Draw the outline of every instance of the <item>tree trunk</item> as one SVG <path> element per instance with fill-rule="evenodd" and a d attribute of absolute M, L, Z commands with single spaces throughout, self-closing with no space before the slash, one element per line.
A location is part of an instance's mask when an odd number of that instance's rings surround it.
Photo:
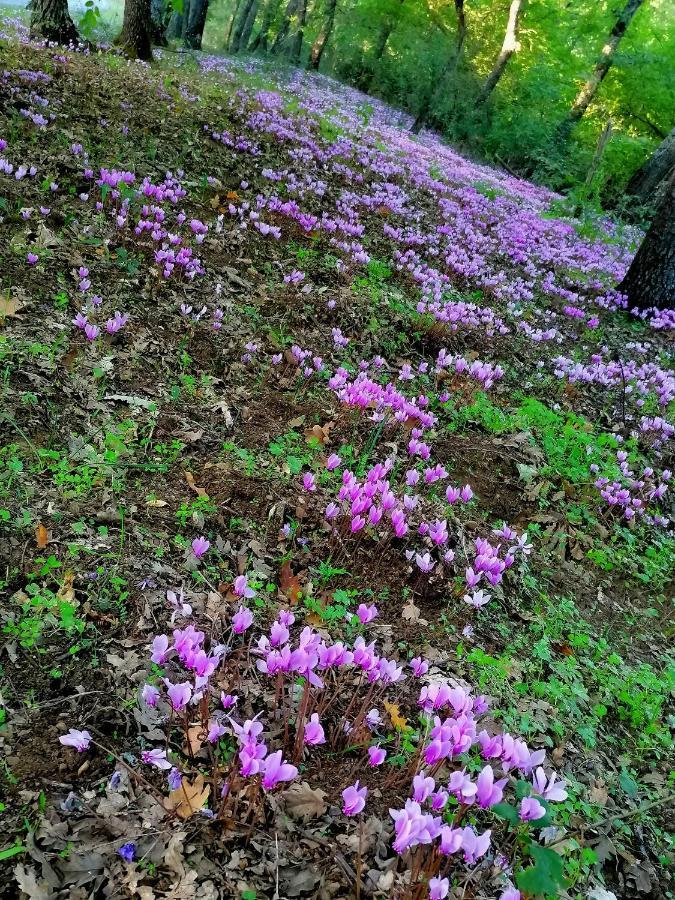
<path fill-rule="evenodd" d="M 663 198 L 650 227 L 625 277 L 617 289 L 627 295 L 629 309 L 637 309 L 641 311 L 654 307 L 661 309 L 671 309 L 675 307 L 675 169 L 671 174 L 665 187 Z"/>
<path fill-rule="evenodd" d="M 123 24 L 121 33 L 116 42 L 121 45 L 130 56 L 146 61 L 152 60 L 151 39 L 152 28 L 150 0 L 125 0 Z"/>
<path fill-rule="evenodd" d="M 223 45 L 226 49 L 230 49 L 233 36 L 233 31 L 238 18 L 239 13 L 242 4 L 242 0 L 235 0 L 234 9 L 230 18 L 226 32 Z"/>
<path fill-rule="evenodd" d="M 184 42 L 187 47 L 193 49 L 201 49 L 203 33 L 208 10 L 209 0 L 190 0 L 188 11 L 184 9 L 183 16 L 185 25 L 184 34 Z"/>
<path fill-rule="evenodd" d="M 152 41 L 155 45 L 162 46 L 167 46 L 167 39 L 166 35 L 171 15 L 170 8 L 164 0 L 151 0 L 151 5 Z"/>
<path fill-rule="evenodd" d="M 271 48 L 271 53 L 280 53 L 282 50 L 291 27 L 292 19 L 296 15 L 302 0 L 288 0 L 283 19 Z"/>
<path fill-rule="evenodd" d="M 246 45 L 246 41 L 243 37 L 245 28 L 251 11 L 255 6 L 257 12 L 257 4 L 256 0 L 244 0 L 238 9 L 236 15 L 236 21 L 231 34 L 231 40 L 229 41 L 228 48 L 230 52 L 237 53 L 242 47 Z"/>
<path fill-rule="evenodd" d="M 675 127 L 666 138 L 665 138 L 652 155 L 632 176 L 626 188 L 626 193 L 636 197 L 642 203 L 653 201 L 659 187 L 675 168 Z"/>
<path fill-rule="evenodd" d="M 243 28 L 240 45 L 240 49 L 244 50 L 249 42 L 259 10 L 259 0 L 254 0 Z"/>
<path fill-rule="evenodd" d="M 337 0 L 327 0 L 323 23 L 311 48 L 308 63 L 308 69 L 318 71 L 320 66 L 322 56 L 333 31 L 337 2 Z"/>
<path fill-rule="evenodd" d="M 558 138 L 564 140 L 568 137 L 573 127 L 582 117 L 595 96 L 600 85 L 606 76 L 613 63 L 617 48 L 636 12 L 644 0 L 628 0 L 612 28 L 591 76 L 578 93 L 573 103 L 568 116 L 563 122 L 558 130 Z"/>
<path fill-rule="evenodd" d="M 520 46 L 517 37 L 519 19 L 523 4 L 523 0 L 512 0 L 510 6 L 507 26 L 501 49 L 494 66 L 487 78 L 475 102 L 478 107 L 487 100 L 505 71 L 507 64 L 514 52 L 518 50 Z"/>
<path fill-rule="evenodd" d="M 466 37 L 467 29 L 464 7 L 464 0 L 454 0 L 457 19 L 456 44 L 454 53 L 448 60 L 436 81 L 436 86 L 426 93 L 411 129 L 412 133 L 418 134 L 426 123 L 430 112 L 440 92 L 445 81 L 450 74 L 455 71 L 458 65 Z"/>
<path fill-rule="evenodd" d="M 181 12 L 174 11 L 171 16 L 164 36 L 169 40 L 175 40 L 181 37 L 183 28 L 183 17 Z"/>
<path fill-rule="evenodd" d="M 304 30 L 306 22 L 307 8 L 307 0 L 298 0 L 297 25 L 289 43 L 288 54 L 289 61 L 297 65 L 300 63 L 304 36 Z"/>
<path fill-rule="evenodd" d="M 61 44 L 77 43 L 80 39 L 77 30 L 69 13 L 67 0 L 32 0 L 31 9 L 30 32 L 31 37 L 45 40 Z"/>
<path fill-rule="evenodd" d="M 396 14 L 387 17 L 381 29 L 376 42 L 373 56 L 374 64 L 369 75 L 365 80 L 364 91 L 369 92 L 377 74 L 379 63 L 384 55 L 387 46 L 391 35 L 394 30 L 397 23 L 398 15 Z M 406 0 L 399 0 L 401 7 Z"/>
<path fill-rule="evenodd" d="M 275 19 L 279 4 L 279 0 L 267 0 L 260 30 L 248 47 L 249 52 L 254 52 L 258 50 L 266 52 L 268 48 L 268 38 L 270 29 Z"/>

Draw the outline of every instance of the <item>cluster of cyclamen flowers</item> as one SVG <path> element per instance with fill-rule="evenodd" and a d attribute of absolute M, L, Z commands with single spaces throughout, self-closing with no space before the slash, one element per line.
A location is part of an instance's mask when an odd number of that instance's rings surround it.
<path fill-rule="evenodd" d="M 629 521 L 637 517 L 642 519 L 648 524 L 667 526 L 670 520 L 655 509 L 660 500 L 666 495 L 672 475 L 671 470 L 665 469 L 659 474 L 650 467 L 645 467 L 639 475 L 632 470 L 628 462 L 628 453 L 621 449 L 615 454 L 623 480 L 612 480 L 605 476 L 598 477 L 594 483 L 601 496 L 611 510 L 621 510 L 624 518 Z M 598 464 L 591 464 L 591 471 L 597 473 L 599 469 Z"/>
<path fill-rule="evenodd" d="M 186 736 L 197 722 L 201 727 L 204 741 L 216 748 L 225 734 L 234 737 L 239 750 L 230 763 L 213 753 L 213 785 L 220 785 L 220 807 L 198 810 L 207 817 L 227 818 L 240 788 L 251 781 L 267 792 L 296 778 L 301 757 L 327 743 L 334 749 L 356 742 L 365 754 L 364 772 L 382 766 L 387 760 L 387 744 L 391 740 L 377 706 L 387 693 L 408 676 L 423 682 L 416 704 L 422 719 L 418 751 L 412 754 L 397 775 L 411 780 L 410 797 L 402 808 L 390 810 L 394 828 L 393 849 L 399 855 L 422 852 L 415 865 L 416 879 L 428 880 L 429 897 L 442 896 L 448 868 L 460 852 L 465 864 L 472 866 L 491 850 L 492 832 L 464 822 L 468 816 L 483 820 L 488 811 L 502 801 L 517 776 L 532 778 L 527 794 L 519 801 L 518 814 L 522 823 L 535 822 L 547 813 L 547 803 L 566 799 L 565 785 L 543 769 L 545 751 L 532 751 L 523 740 L 508 733 L 492 734 L 478 724 L 488 707 L 484 697 L 472 697 L 464 688 L 444 682 L 424 683 L 430 664 L 420 657 L 403 664 L 378 654 L 376 644 L 359 635 L 351 648 L 340 641 L 332 643 L 308 625 L 294 638 L 290 635 L 296 618 L 290 610 L 281 610 L 267 633 L 249 643 L 259 672 L 274 680 L 281 721 L 294 722 L 294 738 L 286 726 L 276 748 L 270 748 L 270 738 L 260 713 L 242 722 L 233 717 L 241 699 L 215 687 L 215 680 L 221 681 L 227 662 L 237 658 L 236 680 L 240 685 L 248 665 L 234 646 L 235 636 L 247 633 L 254 621 L 244 602 L 256 595 L 246 576 L 237 577 L 231 591 L 241 602 L 223 644 L 211 640 L 191 622 L 153 639 L 150 660 L 161 671 L 156 683 L 146 683 L 141 692 L 142 702 L 164 714 L 168 746 L 145 749 L 141 755 L 144 764 L 166 773 L 168 790 L 176 791 L 195 768 L 193 742 L 186 741 L 188 761 L 169 755 L 174 728 L 181 728 Z M 358 816 L 367 806 L 368 787 L 359 780 L 342 790 L 342 811 L 347 816 Z M 88 731 L 73 729 L 59 741 L 83 753 L 94 742 Z M 170 590 L 166 595 L 173 609 L 171 620 L 192 615 L 191 606 Z M 470 752 L 476 747 L 485 763 L 474 781 L 467 773 Z M 377 608 L 361 604 L 354 619 L 365 626 L 377 617 Z M 208 540 L 198 537 L 192 546 L 197 556 L 208 552 Z M 293 689 L 299 676 L 305 687 L 299 696 Z"/>
<path fill-rule="evenodd" d="M 99 295 L 87 296 L 91 285 L 88 268 L 81 266 L 78 271 L 78 290 L 85 300 L 83 307 L 72 320 L 72 324 L 83 331 L 87 340 L 91 342 L 100 336 L 102 329 L 96 322 L 92 320 L 103 301 Z M 119 332 L 128 322 L 129 316 L 116 310 L 114 316 L 107 319 L 103 326 L 108 335 L 113 335 Z"/>
<path fill-rule="evenodd" d="M 406 557 L 422 575 L 442 574 L 446 568 L 457 566 L 456 553 L 451 547 L 454 516 L 452 509 L 457 503 L 468 504 L 473 498 L 473 492 L 469 484 L 463 487 L 447 486 L 442 498 L 433 487 L 449 477 L 441 463 L 420 470 L 412 467 L 405 472 L 404 484 L 398 488 L 391 480 L 396 461 L 390 458 L 372 466 L 361 480 L 349 469 L 340 470 L 341 457 L 331 453 L 326 462 L 327 471 L 341 474 L 341 483 L 335 499 L 326 506 L 324 516 L 335 534 L 339 528 L 345 536 L 366 534 L 378 540 L 405 539 L 408 544 L 415 539 L 422 539 L 422 549 L 405 548 Z M 506 572 L 513 564 L 517 553 L 527 556 L 532 551 L 526 535 L 520 536 L 507 525 L 493 530 L 493 535 L 501 540 L 495 545 L 485 538 L 476 538 L 470 548 L 465 548 L 465 602 L 475 607 L 484 606 L 491 598 L 481 585 L 497 586 Z M 420 455 L 424 460 L 423 445 L 413 430 L 407 449 L 411 456 Z M 305 491 L 317 491 L 316 479 L 311 472 L 303 474 L 302 484 Z"/>

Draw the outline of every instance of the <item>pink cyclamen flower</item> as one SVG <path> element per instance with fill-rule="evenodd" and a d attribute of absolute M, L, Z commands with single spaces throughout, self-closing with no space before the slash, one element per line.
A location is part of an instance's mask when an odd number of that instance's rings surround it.
<path fill-rule="evenodd" d="M 310 717 L 310 721 L 305 726 L 303 740 L 306 745 L 318 745 L 326 742 L 324 730 L 319 721 L 319 717 L 317 713 L 315 713 Z"/>
<path fill-rule="evenodd" d="M 233 589 L 234 594 L 245 599 L 250 599 L 256 596 L 256 592 L 248 584 L 247 576 L 241 575 L 234 580 Z"/>
<path fill-rule="evenodd" d="M 153 685 L 145 684 L 142 690 L 142 698 L 148 707 L 155 707 L 160 696 L 160 691 Z"/>
<path fill-rule="evenodd" d="M 463 503 L 467 503 L 472 499 L 474 495 L 470 485 L 467 484 L 461 489 L 460 494 L 460 498 Z"/>
<path fill-rule="evenodd" d="M 316 485 L 315 481 L 314 476 L 311 472 L 306 472 L 303 476 L 303 488 L 307 491 L 312 492 L 316 490 Z"/>
<path fill-rule="evenodd" d="M 88 323 L 84 328 L 85 336 L 90 342 L 95 340 L 100 334 L 100 328 L 96 324 Z"/>
<path fill-rule="evenodd" d="M 520 819 L 525 822 L 528 821 L 534 821 L 543 818 L 546 814 L 546 810 L 536 798 L 532 797 L 526 797 L 522 799 L 519 810 Z"/>
<path fill-rule="evenodd" d="M 448 896 L 449 890 L 449 878 L 443 878 L 435 877 L 430 879 L 428 884 L 429 890 L 429 900 L 443 900 Z"/>
<path fill-rule="evenodd" d="M 358 815 L 364 809 L 368 791 L 367 787 L 360 787 L 360 781 L 357 779 L 355 783 L 342 791 L 343 805 L 343 813 L 348 816 Z"/>
<path fill-rule="evenodd" d="M 372 746 L 368 748 L 369 764 L 372 767 L 376 767 L 380 765 L 385 761 L 387 754 L 385 750 L 378 746 Z"/>
<path fill-rule="evenodd" d="M 413 672 L 416 677 L 420 677 L 427 673 L 429 666 L 427 662 L 420 657 L 416 657 L 411 660 L 409 664 Z"/>
<path fill-rule="evenodd" d="M 568 794 L 565 788 L 565 780 L 556 781 L 557 776 L 553 772 L 548 780 L 543 767 L 538 767 L 533 775 L 532 780 L 533 787 L 536 792 L 545 799 L 554 802 L 562 802 L 567 798 Z"/>
<path fill-rule="evenodd" d="M 521 900 L 521 892 L 516 888 L 510 885 L 500 896 L 497 900 Z"/>
<path fill-rule="evenodd" d="M 27 255 L 27 261 L 30 266 L 34 266 L 38 261 L 39 257 L 38 255 L 31 252 L 30 251 Z"/>
<path fill-rule="evenodd" d="M 489 602 L 491 598 L 490 594 L 482 590 L 477 590 L 470 594 L 465 594 L 463 598 L 465 602 L 475 608 L 479 608 Z"/>
<path fill-rule="evenodd" d="M 151 750 L 142 752 L 142 760 L 145 764 L 156 767 L 160 770 L 168 770 L 172 769 L 172 764 L 168 761 L 165 749 L 154 748 Z"/>
<path fill-rule="evenodd" d="M 85 752 L 89 747 L 92 739 L 90 733 L 86 730 L 79 730 L 71 728 L 67 734 L 59 737 L 59 741 L 62 745 L 72 747 L 79 752 Z"/>
<path fill-rule="evenodd" d="M 158 635 L 154 637 L 152 644 L 151 661 L 158 665 L 163 665 L 167 657 L 169 649 L 169 638 L 165 635 Z"/>
<path fill-rule="evenodd" d="M 361 624 L 367 624 L 375 619 L 379 615 L 378 610 L 375 604 L 368 606 L 361 603 L 357 609 L 356 614 Z"/>
<path fill-rule="evenodd" d="M 192 696 L 192 688 L 189 682 L 173 684 L 166 679 L 168 698 L 174 711 L 180 711 L 189 703 Z"/>
<path fill-rule="evenodd" d="M 495 782 L 494 777 L 494 771 L 490 765 L 486 765 L 476 779 L 476 786 L 477 790 L 476 797 L 479 806 L 484 809 L 491 807 L 501 802 L 503 795 L 503 789 L 509 778 L 504 778 Z"/>
<path fill-rule="evenodd" d="M 341 458 L 337 454 L 333 453 L 328 458 L 326 462 L 326 467 L 328 471 L 332 471 L 341 465 Z"/>
<path fill-rule="evenodd" d="M 269 755 L 264 761 L 263 766 L 264 773 L 262 783 L 265 790 L 273 790 L 278 783 L 285 781 L 291 781 L 298 775 L 298 769 L 294 766 L 282 760 L 282 751 L 279 750 Z"/>
<path fill-rule="evenodd" d="M 247 607 L 241 606 L 232 618 L 232 626 L 234 634 L 242 634 L 253 624 L 253 614 Z"/>
<path fill-rule="evenodd" d="M 195 557 L 199 559 L 210 549 L 210 541 L 203 536 L 201 536 L 194 539 L 191 546 Z"/>

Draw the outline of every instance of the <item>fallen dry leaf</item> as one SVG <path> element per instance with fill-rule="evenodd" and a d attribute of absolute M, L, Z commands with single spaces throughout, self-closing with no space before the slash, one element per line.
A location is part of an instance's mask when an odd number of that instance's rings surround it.
<path fill-rule="evenodd" d="M 193 474 L 189 471 L 185 471 L 184 475 L 187 482 L 189 486 L 198 496 L 203 497 L 207 497 L 208 495 L 205 489 L 195 484 L 195 480 Z"/>
<path fill-rule="evenodd" d="M 11 297 L 8 290 L 4 295 L 0 295 L 0 321 L 4 319 L 14 317 L 26 304 L 18 299 Z"/>
<path fill-rule="evenodd" d="M 304 781 L 290 786 L 282 795 L 287 813 L 293 818 L 305 821 L 322 815 L 327 810 L 327 804 L 325 800 L 326 792 L 318 788 L 312 789 L 308 783 Z"/>
<path fill-rule="evenodd" d="M 187 736 L 189 740 L 190 748 L 193 755 L 198 753 L 204 743 L 206 736 L 204 729 L 201 724 L 189 727 Z M 184 751 L 187 755 L 188 751 L 187 740 L 184 745 Z"/>
<path fill-rule="evenodd" d="M 47 528 L 41 523 L 36 526 L 35 532 L 37 547 L 39 549 L 44 549 L 48 545 L 50 537 Z"/>
<path fill-rule="evenodd" d="M 404 730 L 409 727 L 406 718 L 401 715 L 398 704 L 387 702 L 389 701 L 384 701 L 384 707 L 390 718 L 393 727 L 397 730 Z"/>
<path fill-rule="evenodd" d="M 199 773 L 191 783 L 187 778 L 183 778 L 181 786 L 177 789 L 170 792 L 168 796 L 164 801 L 165 808 L 170 811 L 175 811 L 180 818 L 187 819 L 203 808 L 210 794 L 210 785 L 205 785 L 203 776 Z"/>
<path fill-rule="evenodd" d="M 292 572 L 290 563 L 287 559 L 283 564 L 280 571 L 280 587 L 282 591 L 286 596 L 291 604 L 295 604 L 299 601 L 302 591 L 302 586 L 297 576 Z"/>
<path fill-rule="evenodd" d="M 63 581 L 56 595 L 58 599 L 73 604 L 75 599 L 74 592 L 74 571 L 66 571 Z"/>
<path fill-rule="evenodd" d="M 168 506 L 167 501 L 157 498 L 153 498 L 146 501 L 146 506 L 152 508 L 161 508 Z"/>

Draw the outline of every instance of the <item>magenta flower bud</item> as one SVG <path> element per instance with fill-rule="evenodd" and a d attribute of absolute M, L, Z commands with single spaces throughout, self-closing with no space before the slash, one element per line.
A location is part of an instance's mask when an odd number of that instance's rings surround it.
<path fill-rule="evenodd" d="M 306 745 L 318 745 L 326 742 L 324 730 L 319 721 L 319 717 L 317 713 L 313 713 L 309 721 L 305 726 L 303 740 Z"/>
<path fill-rule="evenodd" d="M 336 454 L 332 453 L 328 458 L 326 462 L 326 467 L 328 471 L 332 471 L 340 466 L 341 462 L 341 458 Z"/>

